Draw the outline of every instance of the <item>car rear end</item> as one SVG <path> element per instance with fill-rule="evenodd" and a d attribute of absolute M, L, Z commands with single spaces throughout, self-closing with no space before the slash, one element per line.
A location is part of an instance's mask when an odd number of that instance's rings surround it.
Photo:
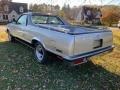
<path fill-rule="evenodd" d="M 77 33 L 73 33 L 75 39 L 74 40 L 74 55 L 67 58 L 69 59 L 66 59 L 70 62 L 73 62 L 75 65 L 87 62 L 89 59 L 89 57 L 94 56 L 98 54 L 104 53 L 105 52 L 112 51 L 113 49 L 113 36 L 111 31 L 109 30 L 91 30 L 93 31 L 89 31 L 79 32 L 79 34 L 77 30 Z"/>

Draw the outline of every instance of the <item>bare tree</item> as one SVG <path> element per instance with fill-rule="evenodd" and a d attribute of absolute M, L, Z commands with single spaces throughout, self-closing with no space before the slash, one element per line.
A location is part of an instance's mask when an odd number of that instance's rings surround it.
<path fill-rule="evenodd" d="M 4 11 L 4 6 L 9 4 L 9 3 L 13 1 L 11 0 L 0 0 L 0 11 Z"/>

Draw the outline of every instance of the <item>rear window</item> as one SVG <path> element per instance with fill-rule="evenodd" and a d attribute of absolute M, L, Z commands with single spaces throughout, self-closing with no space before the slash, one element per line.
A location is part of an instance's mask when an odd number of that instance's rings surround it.
<path fill-rule="evenodd" d="M 62 25 L 63 23 L 58 17 L 50 16 L 48 20 L 48 24 L 53 24 L 58 25 Z"/>
<path fill-rule="evenodd" d="M 63 22 L 60 20 L 61 19 L 55 16 L 54 16 L 40 15 L 33 15 L 32 18 L 32 23 L 35 24 L 48 24 L 59 25 L 63 25 Z"/>
<path fill-rule="evenodd" d="M 46 24 L 48 19 L 48 16 L 32 16 L 32 22 L 35 24 Z"/>

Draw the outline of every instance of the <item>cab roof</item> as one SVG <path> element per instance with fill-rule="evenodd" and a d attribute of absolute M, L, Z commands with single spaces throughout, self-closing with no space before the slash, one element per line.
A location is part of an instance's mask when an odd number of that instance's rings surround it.
<path fill-rule="evenodd" d="M 39 15 L 52 16 L 56 16 L 58 15 L 53 15 L 50 13 L 46 13 L 34 12 L 28 12 L 23 14 L 35 15 Z"/>

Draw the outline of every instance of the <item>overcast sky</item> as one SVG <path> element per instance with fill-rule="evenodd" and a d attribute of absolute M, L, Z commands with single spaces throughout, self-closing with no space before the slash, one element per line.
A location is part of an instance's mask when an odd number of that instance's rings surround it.
<path fill-rule="evenodd" d="M 86 3 L 85 1 L 84 3 L 85 0 L 52 0 L 52 4 L 54 5 L 58 5 L 57 4 L 62 7 L 64 4 L 64 3 L 69 4 L 70 4 L 71 7 L 76 6 L 82 5 L 85 4 L 91 4 L 96 5 L 94 4 L 99 5 L 104 4 L 102 5 L 107 4 L 117 4 L 118 6 L 118 2 L 120 5 L 120 0 L 102 0 L 102 2 L 101 4 L 101 0 L 86 0 Z M 41 4 L 42 3 L 51 4 L 51 0 L 13 0 L 13 2 L 19 2 L 31 4 L 31 3 L 35 4 L 33 3 Z"/>

